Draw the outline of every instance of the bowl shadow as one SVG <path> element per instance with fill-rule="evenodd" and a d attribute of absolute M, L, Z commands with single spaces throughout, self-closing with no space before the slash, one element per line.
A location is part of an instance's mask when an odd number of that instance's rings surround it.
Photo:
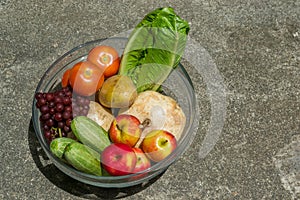
<path fill-rule="evenodd" d="M 91 199 L 118 199 L 130 196 L 135 194 L 145 189 L 151 185 L 162 176 L 163 172 L 159 175 L 155 177 L 147 182 L 137 185 L 124 188 L 103 188 L 90 185 L 83 183 L 72 178 L 60 171 L 50 160 L 45 153 L 36 137 L 32 119 L 31 118 L 28 130 L 28 141 L 31 154 L 34 161 L 36 165 L 45 177 L 58 187 L 71 194 L 82 198 Z"/>

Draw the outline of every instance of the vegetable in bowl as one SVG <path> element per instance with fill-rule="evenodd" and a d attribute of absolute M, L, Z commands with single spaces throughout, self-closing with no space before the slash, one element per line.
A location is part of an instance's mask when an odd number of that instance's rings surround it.
<path fill-rule="evenodd" d="M 153 11 L 146 15 L 143 20 L 139 23 L 129 36 L 128 42 L 125 48 L 121 62 L 119 72 L 119 74 L 129 76 L 136 85 L 139 93 L 146 90 L 158 90 L 163 81 L 167 78 L 171 71 L 177 67 L 179 63 L 185 48 L 188 34 L 190 28 L 188 22 L 182 19 L 174 12 L 173 8 L 161 8 Z"/>

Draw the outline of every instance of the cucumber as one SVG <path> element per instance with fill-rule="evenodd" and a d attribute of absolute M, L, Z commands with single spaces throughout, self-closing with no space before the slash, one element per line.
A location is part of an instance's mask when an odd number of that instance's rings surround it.
<path fill-rule="evenodd" d="M 78 116 L 73 119 L 71 123 L 71 127 L 72 131 L 78 140 L 96 151 L 100 153 L 108 146 L 110 145 L 110 142 L 108 134 L 101 126 L 91 119 L 85 116 Z"/>
<path fill-rule="evenodd" d="M 100 153 L 99 153 L 87 146 L 78 142 L 74 142 L 67 145 L 65 149 L 64 156 L 65 160 L 76 169 L 82 172 L 86 173 L 100 176 L 102 175 L 102 171 L 100 161 Z"/>
<path fill-rule="evenodd" d="M 61 138 L 57 138 L 53 140 L 52 141 L 50 144 L 50 149 L 53 154 L 59 158 L 62 159 L 63 157 L 66 146 L 71 143 L 76 142 L 76 141 L 70 138 L 62 137 Z"/>

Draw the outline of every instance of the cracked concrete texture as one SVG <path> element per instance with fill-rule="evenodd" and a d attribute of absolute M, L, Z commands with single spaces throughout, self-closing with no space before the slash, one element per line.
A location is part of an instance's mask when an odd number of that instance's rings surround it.
<path fill-rule="evenodd" d="M 296 135 L 292 137 L 292 141 L 288 144 L 283 147 L 273 158 L 276 168 L 280 171 L 282 183 L 283 183 L 285 189 L 287 189 L 291 194 L 293 199 L 299 199 L 300 197 L 300 140 L 299 135 Z"/>
<path fill-rule="evenodd" d="M 10 0 L 1 0 L 0 5 L 0 95 L 0 119 L 1 145 L 0 154 L 1 160 L 0 199 L 109 199 L 126 196 L 126 199 L 299 199 L 299 170 L 300 78 L 300 4 L 298 0 L 251 1 L 231 0 L 146 1 L 91 1 L 87 2 L 71 0 L 42 1 L 26 0 L 21 2 Z M 84 42 L 96 39 L 109 37 L 132 28 L 150 11 L 161 6 L 172 6 L 180 16 L 191 23 L 190 37 L 201 45 L 210 55 L 224 80 L 226 87 L 226 119 L 220 138 L 212 151 L 203 159 L 198 158 L 198 153 L 210 123 L 211 107 L 203 74 L 190 70 L 190 74 L 194 83 L 201 113 L 201 121 L 198 133 L 193 143 L 183 156 L 162 175 L 146 185 L 124 189 L 104 189 L 82 184 L 64 175 L 46 159 L 36 140 L 30 121 L 31 115 L 31 105 L 35 89 L 39 80 L 49 65 L 58 57 L 68 50 Z M 188 60 L 183 62 L 188 69 Z"/>

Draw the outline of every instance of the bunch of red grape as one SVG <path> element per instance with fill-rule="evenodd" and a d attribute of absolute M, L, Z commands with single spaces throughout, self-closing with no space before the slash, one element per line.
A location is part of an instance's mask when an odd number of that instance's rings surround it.
<path fill-rule="evenodd" d="M 44 93 L 40 92 L 36 93 L 35 97 L 36 101 L 36 107 L 41 111 L 40 119 L 45 138 L 50 142 L 55 138 L 60 137 L 66 137 L 71 131 L 71 122 L 74 117 L 82 115 L 85 116 L 88 114 L 90 100 L 86 97 L 78 95 L 73 94 L 71 87 L 66 87 L 54 92 L 46 92 Z"/>

